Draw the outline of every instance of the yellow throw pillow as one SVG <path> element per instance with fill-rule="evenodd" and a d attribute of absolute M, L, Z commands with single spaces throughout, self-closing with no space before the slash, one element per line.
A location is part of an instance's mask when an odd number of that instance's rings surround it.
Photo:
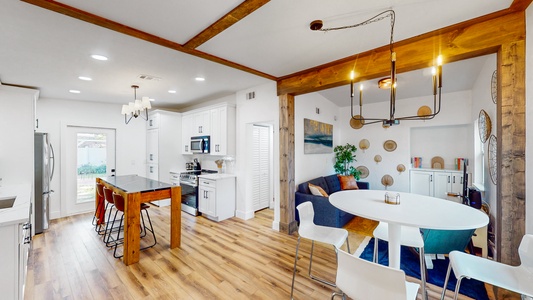
<path fill-rule="evenodd" d="M 342 190 L 349 190 L 358 189 L 358 187 L 355 179 L 353 175 L 341 176 L 343 175 L 338 175 L 339 181 L 340 181 L 340 185 Z"/>
<path fill-rule="evenodd" d="M 324 190 L 324 189 L 319 186 L 308 183 L 309 188 L 312 194 L 318 196 L 328 197 L 328 195 Z"/>

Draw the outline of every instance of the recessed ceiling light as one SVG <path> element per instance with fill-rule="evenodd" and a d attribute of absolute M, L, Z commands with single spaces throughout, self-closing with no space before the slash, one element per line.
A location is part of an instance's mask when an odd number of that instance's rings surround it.
<path fill-rule="evenodd" d="M 83 76 L 82 76 L 77 77 L 81 80 L 87 81 L 91 81 L 92 79 L 91 77 Z"/>
<path fill-rule="evenodd" d="M 195 80 L 198 81 L 205 81 L 205 78 L 201 77 L 196 77 Z"/>
<path fill-rule="evenodd" d="M 68 91 L 71 93 L 77 94 L 82 93 L 78 90 L 74 90 L 72 89 Z"/>
<path fill-rule="evenodd" d="M 175 90 L 168 90 L 168 93 L 174 94 L 178 92 Z"/>
<path fill-rule="evenodd" d="M 149 101 L 153 101 L 152 102 L 156 100 L 153 98 L 149 98 Z"/>
<path fill-rule="evenodd" d="M 95 55 L 91 55 L 92 58 L 98 60 L 105 61 L 109 59 L 106 56 L 94 54 Z"/>

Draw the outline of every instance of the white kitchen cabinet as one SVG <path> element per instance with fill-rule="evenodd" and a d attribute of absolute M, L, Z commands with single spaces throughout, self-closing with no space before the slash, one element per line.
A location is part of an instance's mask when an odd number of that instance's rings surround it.
<path fill-rule="evenodd" d="M 182 137 L 183 137 L 181 154 L 192 154 L 190 147 L 190 138 L 196 136 L 210 136 L 210 155 L 235 155 L 235 148 L 236 112 L 235 107 L 225 103 L 207 107 L 184 113 L 182 120 Z"/>
<path fill-rule="evenodd" d="M 210 135 L 211 122 L 210 119 L 210 111 L 208 110 L 206 111 L 201 111 L 194 114 L 193 113 L 193 117 L 192 136 L 205 136 Z"/>
<path fill-rule="evenodd" d="M 204 216 L 210 219 L 218 222 L 233 217 L 235 214 L 235 176 L 228 174 L 211 174 L 209 175 L 199 175 L 199 181 L 198 200 L 199 210 L 202 214 Z"/>
<path fill-rule="evenodd" d="M 155 180 L 171 184 L 170 174 L 170 170 L 183 168 L 185 161 L 181 154 L 182 134 L 181 126 L 182 122 L 181 114 L 179 113 L 160 110 L 150 111 L 147 123 L 146 138 L 146 150 L 147 155 L 146 162 L 146 177 Z M 166 206 L 170 204 L 170 199 L 163 199 L 165 200 L 153 201 L 153 203 L 162 206 Z"/>
<path fill-rule="evenodd" d="M 190 142 L 192 134 L 192 115 L 183 115 L 182 120 L 182 154 L 192 154 L 192 152 L 190 148 Z"/>
<path fill-rule="evenodd" d="M 235 108 L 230 106 L 225 106 L 211 109 L 211 148 L 210 155 L 229 155 L 235 154 Z"/>
<path fill-rule="evenodd" d="M 2 209 L 0 215 L 0 252 L 0 283 L 1 299 L 24 299 L 24 291 L 27 269 L 28 256 L 31 245 L 31 209 L 32 189 L 30 184 L 23 184 L 19 185 L 5 186 L 0 187 L 0 198 L 15 197 L 15 201 L 11 208 Z"/>
<path fill-rule="evenodd" d="M 410 172 L 410 192 L 412 193 L 424 195 L 461 202 L 461 198 L 457 197 L 448 196 L 448 194 L 455 194 L 462 195 L 463 171 L 447 170 L 426 170 L 412 169 Z"/>

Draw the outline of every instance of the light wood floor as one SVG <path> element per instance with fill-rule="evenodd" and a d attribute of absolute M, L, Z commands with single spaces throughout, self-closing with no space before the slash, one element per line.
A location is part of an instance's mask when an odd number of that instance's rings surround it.
<path fill-rule="evenodd" d="M 272 210 L 264 210 L 257 213 L 255 218 L 246 221 L 235 218 L 217 223 L 201 217 L 194 217 L 182 212 L 182 247 L 177 249 L 169 250 L 169 208 L 150 207 L 150 212 L 156 231 L 158 243 L 154 248 L 141 252 L 139 263 L 126 267 L 120 260 L 113 258 L 112 252 L 103 244 L 91 225 L 92 214 L 85 214 L 53 220 L 47 232 L 34 237 L 29 263 L 25 299 L 289 299 L 297 235 L 291 236 L 271 230 L 273 215 Z M 302 240 L 299 257 L 295 287 L 294 299 L 329 299 L 333 289 L 309 279 L 306 273 L 311 242 Z M 331 280 L 335 279 L 335 255 L 331 247 L 315 245 L 313 268 L 317 274 Z M 365 236 L 350 232 L 350 246 L 353 253 Z M 432 287 L 429 292 L 432 299 L 437 299 L 440 288 Z"/>

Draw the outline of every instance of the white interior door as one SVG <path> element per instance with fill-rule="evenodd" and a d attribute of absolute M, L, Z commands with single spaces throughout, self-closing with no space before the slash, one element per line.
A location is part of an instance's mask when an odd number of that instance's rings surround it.
<path fill-rule="evenodd" d="M 271 132 L 270 127 L 267 126 L 253 125 L 252 152 L 252 184 L 253 210 L 256 211 L 268 207 L 272 198 L 271 169 L 271 155 L 270 142 L 271 138 L 270 133 Z"/>
<path fill-rule="evenodd" d="M 65 197 L 62 197 L 66 210 L 66 215 L 70 215 L 94 211 L 95 187 L 95 177 L 114 176 L 115 172 L 115 129 L 85 127 L 71 126 L 67 126 L 64 142 L 63 152 L 65 167 L 65 187 Z"/>

